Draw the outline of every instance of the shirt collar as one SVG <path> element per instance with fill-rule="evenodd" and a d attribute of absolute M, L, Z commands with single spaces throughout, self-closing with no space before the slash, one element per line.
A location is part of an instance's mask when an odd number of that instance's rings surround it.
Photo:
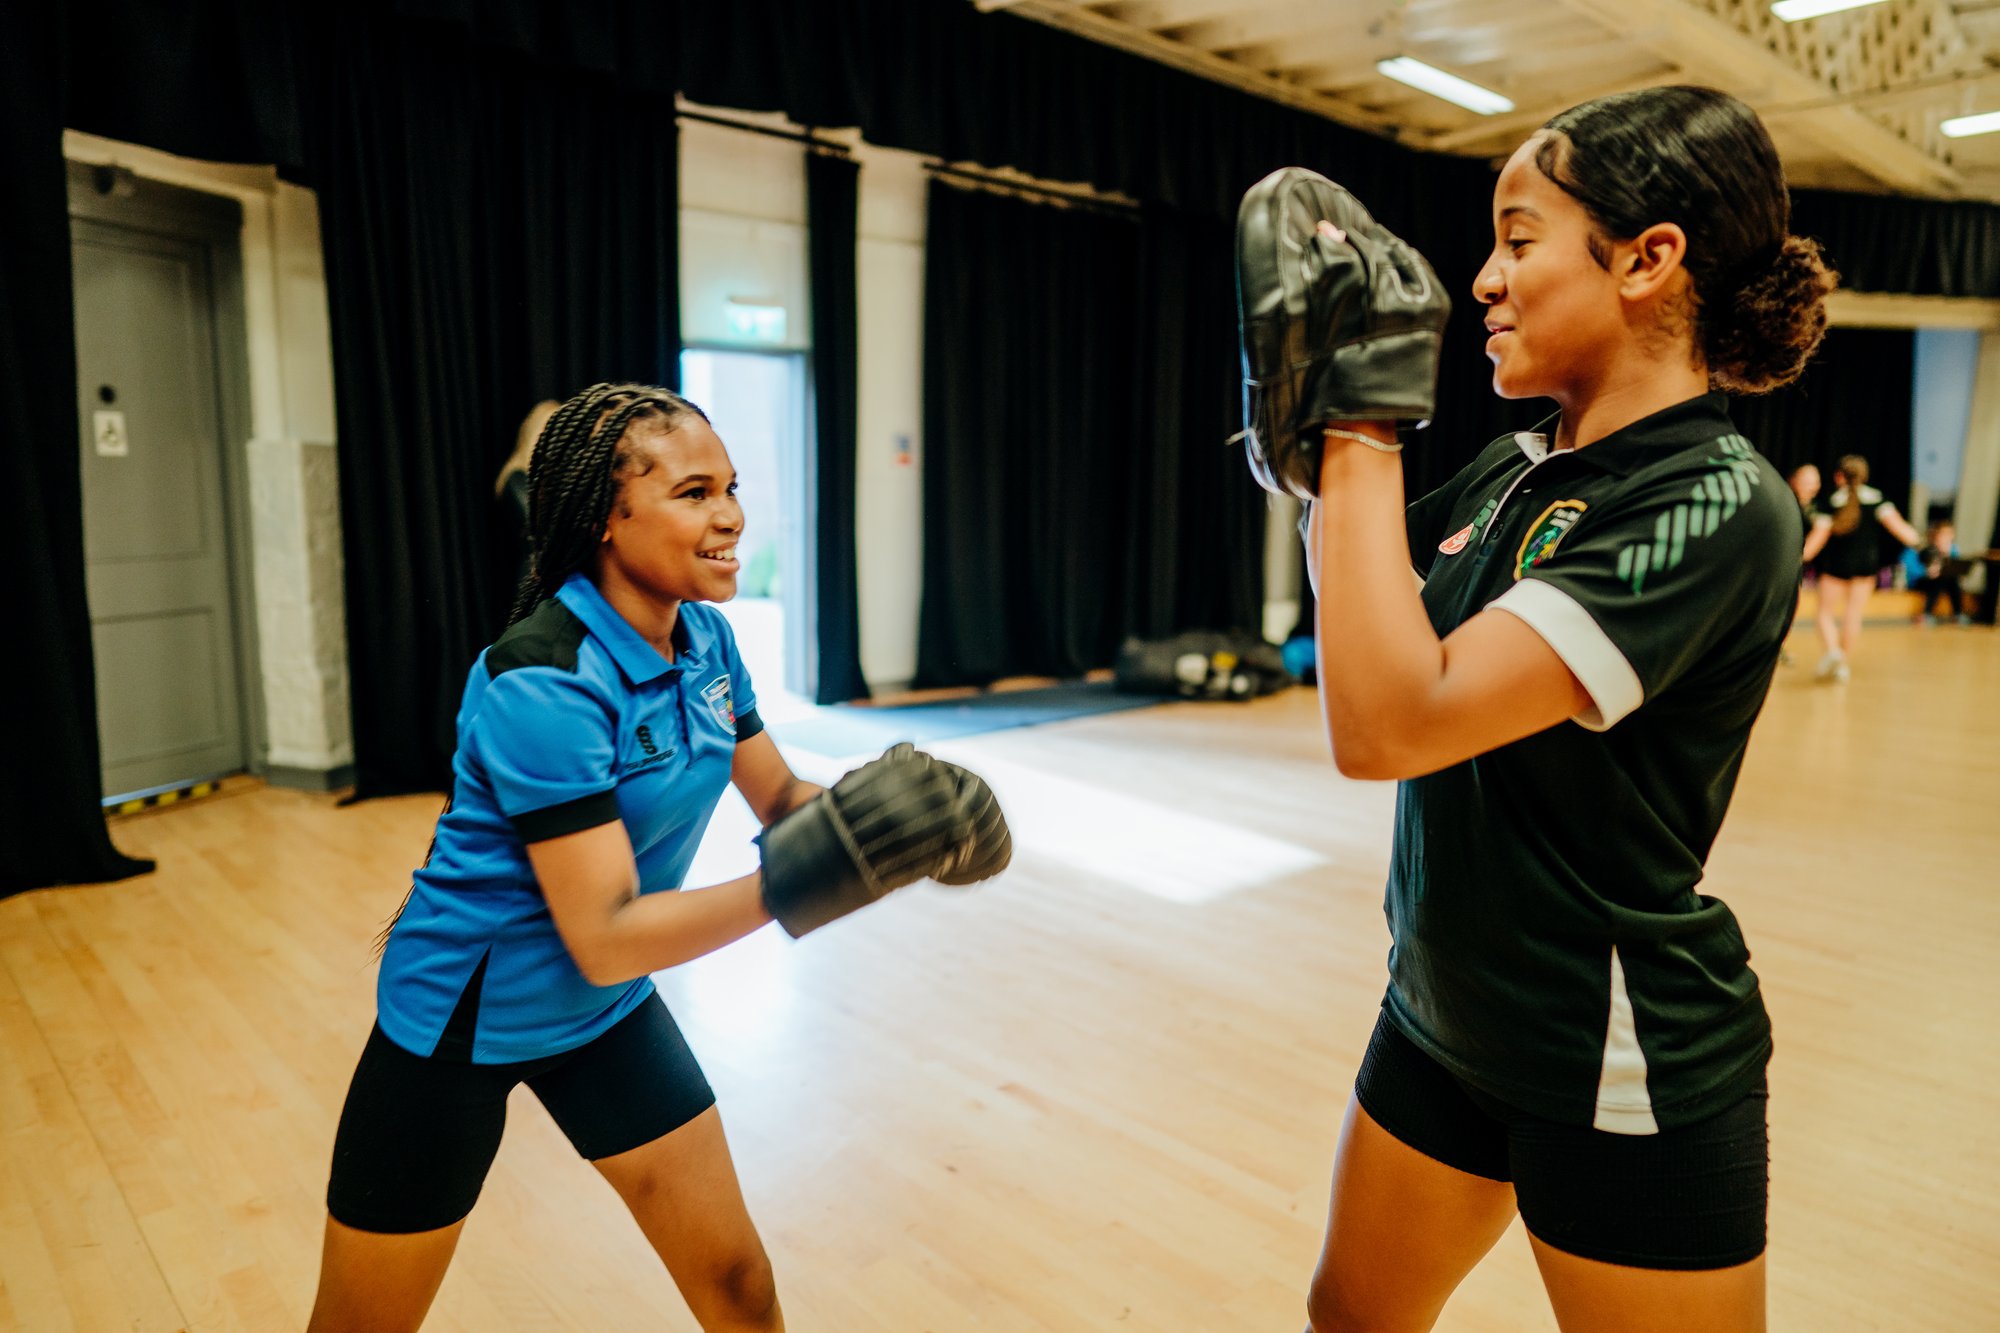
<path fill-rule="evenodd" d="M 593 582 L 582 573 L 571 573 L 556 595 L 559 601 L 582 620 L 587 630 L 604 645 L 627 678 L 636 685 L 700 665 L 700 658 L 684 607 L 676 619 L 671 638 L 677 660 L 669 661 L 611 606 Z"/>
<path fill-rule="evenodd" d="M 1573 453 L 1578 462 L 1619 477 L 1628 476 L 1648 463 L 1736 432 L 1727 410 L 1726 394 L 1712 392 L 1680 402 L 1640 419 Z M 1513 439 L 1530 462 L 1537 463 L 1551 455 L 1550 441 L 1560 416 L 1556 413 L 1539 424 L 1534 431 L 1517 432 Z"/>

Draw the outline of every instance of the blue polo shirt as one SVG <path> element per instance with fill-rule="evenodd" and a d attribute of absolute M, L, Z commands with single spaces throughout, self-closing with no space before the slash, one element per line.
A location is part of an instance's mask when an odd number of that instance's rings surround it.
<path fill-rule="evenodd" d="M 386 1036 L 413 1053 L 481 1063 L 517 1062 L 570 1050 L 599 1035 L 642 1003 L 655 990 L 650 977 L 602 988 L 586 980 L 562 943 L 525 852 L 530 843 L 622 820 L 630 837 L 643 893 L 678 889 L 730 775 L 735 745 L 761 732 L 751 683 L 725 618 L 710 604 L 683 603 L 673 636 L 674 660 L 661 656 L 582 575 L 572 575 L 560 590 L 481 654 L 470 673 L 459 710 L 452 799 L 437 826 L 433 847 L 386 945 L 378 982 L 378 1020 Z"/>

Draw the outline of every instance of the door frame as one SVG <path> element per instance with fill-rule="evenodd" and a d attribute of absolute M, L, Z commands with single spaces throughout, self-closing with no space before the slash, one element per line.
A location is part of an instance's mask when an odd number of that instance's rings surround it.
<path fill-rule="evenodd" d="M 269 746 L 255 592 L 255 561 L 250 499 L 249 448 L 252 418 L 249 383 L 247 326 L 241 246 L 243 208 L 234 198 L 141 178 L 127 168 L 67 161 L 69 218 L 152 233 L 199 246 L 205 253 L 213 305 L 211 323 L 217 395 L 216 418 L 221 436 L 224 541 L 231 616 L 234 623 L 238 705 L 246 771 L 261 776 L 266 772 Z"/>

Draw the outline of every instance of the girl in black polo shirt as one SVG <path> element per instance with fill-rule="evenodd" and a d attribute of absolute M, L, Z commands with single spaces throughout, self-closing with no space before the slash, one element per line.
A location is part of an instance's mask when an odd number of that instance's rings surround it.
<path fill-rule="evenodd" d="M 1308 1298 L 1313 1330 L 1424 1330 L 1518 1211 L 1565 1331 L 1763 1329 L 1768 1021 L 1735 918 L 1700 882 L 1793 612 L 1804 524 L 1786 484 L 1729 423 L 1724 393 L 1759 393 L 1795 379 L 1823 335 L 1829 274 L 1814 243 L 1788 234 L 1788 197 L 1775 149 L 1753 111 L 1712 89 L 1662 88 L 1598 99 L 1557 116 L 1511 157 L 1493 195 L 1494 246 L 1472 289 L 1485 308 L 1496 393 L 1551 398 L 1561 411 L 1540 431 L 1498 440 L 1446 486 L 1405 509 L 1393 423 L 1366 418 L 1328 421 L 1310 479 L 1309 565 L 1317 592 L 1320 692 L 1337 763 L 1348 776 L 1400 780 L 1388 903 L 1391 984 L 1342 1130 L 1324 1252 Z M 1358 267 L 1369 329 L 1441 326 L 1426 266 L 1362 213 L 1354 228 L 1317 223 L 1327 272 Z M 1383 353 L 1344 360 L 1345 347 L 1327 353 L 1328 373 L 1382 378 Z M 1304 422 L 1372 413 L 1308 409 Z M 1415 399 L 1369 382 L 1385 404 Z"/>

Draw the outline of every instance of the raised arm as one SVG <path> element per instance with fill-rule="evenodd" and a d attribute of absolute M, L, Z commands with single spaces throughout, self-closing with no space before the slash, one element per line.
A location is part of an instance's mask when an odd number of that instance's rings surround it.
<path fill-rule="evenodd" d="M 1307 547 L 1318 587 L 1318 669 L 1324 718 L 1337 766 L 1348 777 L 1396 780 L 1432 772 L 1563 722 L 1591 707 L 1590 696 L 1554 649 L 1521 618 L 1488 608 L 1440 641 L 1411 579 L 1400 462 L 1395 456 L 1338 435 L 1328 438 L 1320 470 L 1321 495 L 1307 528 Z M 1345 428 L 1393 443 L 1393 434 L 1384 423 L 1345 423 Z"/>

